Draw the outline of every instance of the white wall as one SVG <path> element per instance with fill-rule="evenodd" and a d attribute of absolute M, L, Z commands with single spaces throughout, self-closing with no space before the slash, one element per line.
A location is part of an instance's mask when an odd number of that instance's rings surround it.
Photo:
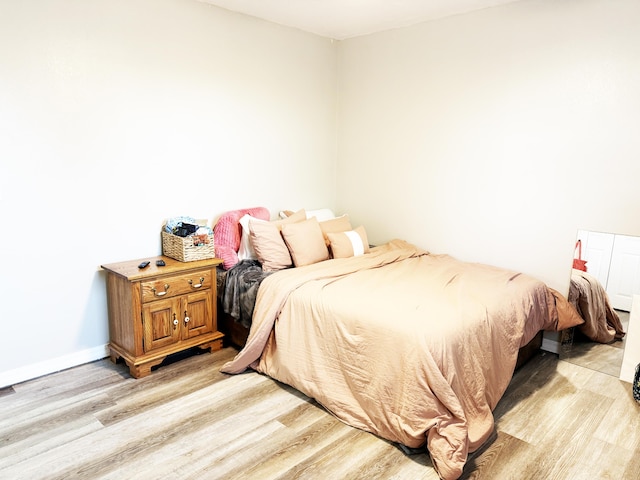
<path fill-rule="evenodd" d="M 640 4 L 633 0 L 525 1 L 338 43 L 218 9 L 192 0 L 44 0 L 0 3 L 0 211 L 5 225 L 1 282 L 4 334 L 0 336 L 0 386 L 100 357 L 108 340 L 102 264 L 160 253 L 159 231 L 163 218 L 183 214 L 213 219 L 225 210 L 261 204 L 271 209 L 330 206 L 365 225 L 373 243 L 399 236 L 431 250 L 528 272 L 562 291 L 568 289 L 570 265 L 577 228 L 640 236 L 639 190 L 634 187 L 639 176 L 640 72 Z"/>
<path fill-rule="evenodd" d="M 1 284 L 3 333 L 0 337 L 0 387 L 103 356 L 108 334 L 104 274 L 98 271 L 101 264 L 159 254 L 161 221 L 170 216 L 186 215 L 213 220 L 225 210 L 263 205 L 273 210 L 303 206 L 309 208 L 332 207 L 336 196 L 336 44 L 319 37 L 236 14 L 192 0 L 35 0 L 0 2 L 0 217 L 3 223 Z"/>
<path fill-rule="evenodd" d="M 633 384 L 636 369 L 640 362 L 640 295 L 633 295 L 632 306 L 629 321 L 629 326 L 625 340 L 625 348 L 619 377 L 622 380 Z"/>
<path fill-rule="evenodd" d="M 346 210 L 367 228 L 371 241 L 377 243 L 396 237 L 405 238 L 436 253 L 448 253 L 462 259 L 489 263 L 530 273 L 565 294 L 568 290 L 571 261 L 577 228 L 640 235 L 640 134 L 640 2 L 633 0 L 535 0 L 520 2 L 345 41 L 339 46 L 340 108 L 338 187 L 338 210 Z"/>

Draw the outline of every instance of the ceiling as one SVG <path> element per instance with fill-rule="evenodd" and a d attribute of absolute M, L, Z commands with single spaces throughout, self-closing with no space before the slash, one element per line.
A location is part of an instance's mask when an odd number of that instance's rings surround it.
<path fill-rule="evenodd" d="M 232 11 L 245 14 L 326 37 L 340 40 L 410 25 L 425 21 L 468 12 L 516 1 L 517 0 L 199 0 Z"/>

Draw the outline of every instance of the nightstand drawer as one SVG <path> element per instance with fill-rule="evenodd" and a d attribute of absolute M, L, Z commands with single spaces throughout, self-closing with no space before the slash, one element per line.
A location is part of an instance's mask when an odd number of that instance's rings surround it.
<path fill-rule="evenodd" d="M 158 279 L 141 283 L 142 295 L 142 302 L 145 303 L 159 299 L 172 297 L 211 288 L 212 282 L 211 269 L 193 272 L 185 275 L 173 276 Z"/>

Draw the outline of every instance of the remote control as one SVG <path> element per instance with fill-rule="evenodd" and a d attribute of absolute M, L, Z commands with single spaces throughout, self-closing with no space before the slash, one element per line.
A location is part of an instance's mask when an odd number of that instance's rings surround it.
<path fill-rule="evenodd" d="M 139 269 L 142 269 L 148 266 L 151 263 L 148 261 L 142 261 L 138 266 Z"/>
<path fill-rule="evenodd" d="M 164 260 L 157 260 L 156 262 L 156 266 L 164 266 L 166 265 Z"/>

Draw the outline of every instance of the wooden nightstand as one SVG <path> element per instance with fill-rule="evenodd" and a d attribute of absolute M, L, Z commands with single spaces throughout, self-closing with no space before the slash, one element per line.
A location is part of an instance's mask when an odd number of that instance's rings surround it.
<path fill-rule="evenodd" d="M 218 258 L 188 262 L 181 262 L 165 256 L 159 256 L 123 262 L 101 265 L 107 272 L 107 292 L 110 340 L 109 346 L 111 360 L 115 362 L 121 357 L 127 364 L 133 377 L 138 378 L 148 375 L 152 367 L 159 364 L 169 355 L 192 347 L 209 348 L 213 351 L 221 349 L 223 334 L 217 330 L 216 293 L 216 266 L 223 262 Z M 138 266 L 143 260 L 151 263 L 145 268 L 139 270 Z M 159 267 L 155 264 L 156 260 L 164 260 L 167 265 Z"/>

